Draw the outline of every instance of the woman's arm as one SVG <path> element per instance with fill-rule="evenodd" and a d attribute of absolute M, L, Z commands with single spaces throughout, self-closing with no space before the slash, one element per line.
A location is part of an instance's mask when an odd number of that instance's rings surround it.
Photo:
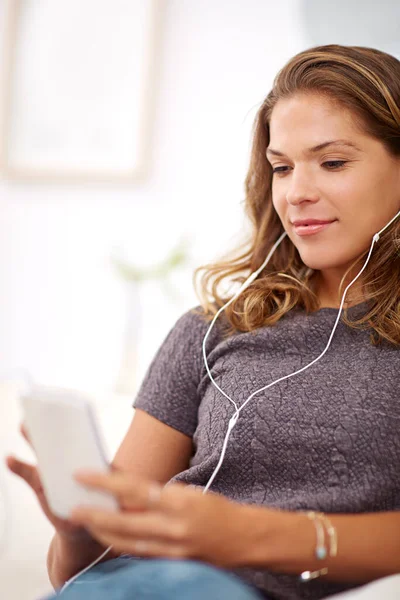
<path fill-rule="evenodd" d="M 70 578 L 78 572 L 96 560 L 106 549 L 89 535 L 83 536 L 79 538 L 71 538 L 56 532 L 51 541 L 47 557 L 47 568 L 50 582 L 55 589 L 59 588 Z M 111 549 L 99 563 L 114 558 L 120 554 L 115 552 Z"/>
<path fill-rule="evenodd" d="M 180 483 L 171 483 L 163 489 L 160 485 L 156 500 L 153 493 L 156 482 L 130 476 L 123 472 L 105 474 L 93 472 L 81 473 L 74 478 L 90 488 L 103 490 L 113 494 L 126 511 L 122 513 L 79 507 L 72 512 L 71 523 L 86 527 L 93 537 L 105 545 L 112 544 L 115 550 L 145 556 L 202 560 L 225 568 L 240 567 L 258 568 L 283 573 L 298 575 L 305 571 L 317 571 L 327 566 L 328 573 L 324 578 L 344 582 L 362 583 L 400 572 L 400 512 L 386 512 L 355 515 L 326 514 L 337 532 L 337 557 L 320 560 L 315 559 L 316 539 L 316 528 L 305 512 L 281 510 L 239 503 L 219 494 L 207 493 Z M 328 535 L 325 544 L 329 548 Z"/>
<path fill-rule="evenodd" d="M 133 475 L 149 477 L 163 484 L 176 474 L 187 467 L 190 457 L 192 446 L 192 439 L 162 423 L 142 410 L 136 409 L 135 413 L 129 428 L 112 462 L 113 466 L 119 471 L 123 471 L 129 476 Z M 47 558 L 47 567 L 49 578 L 54 587 L 60 586 L 82 569 L 97 559 L 105 550 L 108 545 L 99 543 L 88 534 L 81 539 L 69 538 L 56 533 L 51 542 Z M 100 562 L 103 562 L 118 556 L 121 552 L 110 550 Z"/>
<path fill-rule="evenodd" d="M 244 552 L 248 555 L 249 563 L 254 567 L 266 568 L 278 572 L 298 574 L 304 571 L 314 571 L 328 566 L 328 574 L 323 577 L 332 580 L 364 583 L 382 577 L 400 572 L 400 512 L 386 512 L 355 515 L 339 514 L 326 514 L 337 531 L 338 548 L 337 557 L 320 560 L 315 559 L 316 535 L 314 525 L 303 512 L 275 511 L 262 507 L 243 507 L 244 518 L 248 520 L 249 528 L 253 535 Z"/>

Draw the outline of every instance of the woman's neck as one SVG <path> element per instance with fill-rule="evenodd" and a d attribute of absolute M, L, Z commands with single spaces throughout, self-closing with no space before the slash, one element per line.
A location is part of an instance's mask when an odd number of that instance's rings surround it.
<path fill-rule="evenodd" d="M 317 272 L 315 277 L 314 286 L 314 290 L 319 300 L 320 305 L 319 308 L 339 308 L 346 285 L 351 281 L 348 279 L 346 284 L 342 286 L 342 289 L 340 299 L 338 293 L 341 280 L 341 276 L 327 277 L 322 275 L 321 272 Z M 344 307 L 348 307 L 356 305 L 363 302 L 364 298 L 361 290 L 361 286 L 356 281 L 348 291 L 345 298 Z"/>

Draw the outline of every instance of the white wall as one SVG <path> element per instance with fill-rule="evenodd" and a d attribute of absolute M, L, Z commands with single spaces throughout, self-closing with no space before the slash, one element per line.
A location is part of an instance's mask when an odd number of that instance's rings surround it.
<path fill-rule="evenodd" d="M 190 234 L 193 245 L 193 265 L 208 260 L 226 248 L 226 242 L 240 226 L 240 207 L 251 123 L 257 106 L 269 88 L 273 75 L 282 62 L 302 46 L 301 36 L 290 34 L 283 45 L 279 26 L 271 27 L 271 19 L 284 20 L 286 30 L 295 29 L 296 2 L 288 2 L 271 12 L 270 3 L 252 2 L 201 2 L 185 1 L 165 3 L 164 35 L 159 56 L 160 80 L 156 105 L 152 174 L 145 183 L 134 186 L 61 186 L 0 181 L 0 237 L 1 241 L 0 280 L 3 293 L 0 298 L 0 354 L 3 368 L 23 366 L 30 369 L 39 380 L 99 389 L 112 386 L 116 375 L 124 320 L 124 289 L 107 263 L 113 246 L 124 246 L 137 262 L 146 257 L 149 262 L 161 257 L 182 233 Z M 169 316 L 149 294 L 145 300 L 154 327 L 147 329 L 143 347 L 142 363 L 146 363 L 176 314 Z M 184 301 L 177 311 L 195 302 L 188 273 L 184 285 Z"/>
<path fill-rule="evenodd" d="M 296 25 L 298 3 L 294 0 L 278 4 L 260 1 L 173 0 L 164 2 L 163 35 L 158 60 L 158 81 L 151 173 L 147 181 L 136 186 L 31 184 L 0 180 L 0 372 L 19 367 L 28 368 L 40 382 L 74 387 L 96 392 L 111 448 L 116 446 L 131 416 L 130 399 L 111 396 L 120 365 L 126 305 L 125 288 L 110 267 L 109 257 L 114 247 L 121 247 L 137 264 L 157 262 L 184 233 L 192 239 L 191 265 L 174 278 L 180 289 L 181 303 L 170 304 L 154 285 L 147 285 L 142 294 L 143 308 L 138 378 L 142 375 L 156 349 L 178 315 L 198 302 L 191 287 L 192 268 L 225 252 L 242 229 L 242 201 L 251 126 L 257 107 L 270 88 L 275 71 L 306 44 Z M 3 580 L 17 587 L 16 571 L 23 568 L 25 573 L 36 556 L 35 568 L 39 578 L 38 586 L 45 585 L 44 557 L 51 532 L 29 490 L 13 476 L 6 473 L 6 484 L 12 504 L 12 541 L 8 547 L 9 563 L 3 563 Z M 0 404 L 2 425 L 7 425 L 8 433 L 3 437 L 2 452 L 16 452 L 27 459 L 31 454 L 17 434 L 19 411 L 13 387 Z M 112 430 L 112 414 L 122 415 Z M 22 600 L 23 590 L 13 587 L 15 596 Z M 4 11 L 4 0 L 0 0 L 0 10 Z"/>
<path fill-rule="evenodd" d="M 137 264 L 157 262 L 184 233 L 192 240 L 192 265 L 175 278 L 181 294 L 180 304 L 169 303 L 155 286 L 147 285 L 142 294 L 143 310 L 138 375 L 140 379 L 156 349 L 178 315 L 198 302 L 191 288 L 191 269 L 227 250 L 242 228 L 243 182 L 246 170 L 251 126 L 257 108 L 269 90 L 275 73 L 290 56 L 313 44 L 301 26 L 301 0 L 274 2 L 259 0 L 166 0 L 159 60 L 151 175 L 138 186 L 30 184 L 0 180 L 0 375 L 18 367 L 28 368 L 39 381 L 96 392 L 112 449 L 116 446 L 131 416 L 130 399 L 112 395 L 121 359 L 126 304 L 125 287 L 110 267 L 109 258 L 113 247 L 123 247 Z M 51 532 L 26 486 L 8 473 L 4 478 L 12 505 L 12 540 L 7 551 L 10 562 L 2 560 L 2 584 L 11 586 L 7 598 L 32 599 L 34 590 L 46 589 L 44 558 Z M 19 411 L 14 388 L 8 386 L 0 398 L 1 451 L 30 455 L 17 433 Z M 23 589 L 17 574 L 23 563 L 28 592 Z M 4 0 L 0 0 L 0 25 L 4 20 Z M 112 415 L 119 415 L 113 426 Z"/>

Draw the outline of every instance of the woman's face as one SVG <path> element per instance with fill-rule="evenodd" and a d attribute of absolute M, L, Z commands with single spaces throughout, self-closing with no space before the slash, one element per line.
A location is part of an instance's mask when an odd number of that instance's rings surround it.
<path fill-rule="evenodd" d="M 270 141 L 267 151 L 267 157 L 273 168 L 272 191 L 273 204 L 290 239 L 297 248 L 304 263 L 313 269 L 342 274 L 358 256 L 371 246 L 372 238 L 400 209 L 400 159 L 391 157 L 381 142 L 367 135 L 358 129 L 350 111 L 339 107 L 330 100 L 316 95 L 299 94 L 290 98 L 279 100 L 272 112 L 270 122 Z M 312 226 L 295 227 L 294 221 L 312 219 L 331 222 L 312 233 Z"/>

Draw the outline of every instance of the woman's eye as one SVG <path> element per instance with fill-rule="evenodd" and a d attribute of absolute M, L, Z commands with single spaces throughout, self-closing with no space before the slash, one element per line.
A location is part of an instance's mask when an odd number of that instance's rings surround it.
<path fill-rule="evenodd" d="M 323 162 L 322 165 L 327 167 L 330 170 L 334 170 L 339 168 L 343 166 L 348 161 L 340 160 L 334 160 L 330 161 Z M 285 166 L 279 166 L 272 169 L 272 173 L 281 174 L 285 174 L 289 171 L 287 170 L 291 167 Z"/>
<path fill-rule="evenodd" d="M 336 160 L 332 161 L 327 161 L 322 164 L 324 165 L 328 165 L 328 168 L 333 169 L 333 170 L 340 167 L 344 165 L 347 161 L 339 160 Z"/>
<path fill-rule="evenodd" d="M 289 167 L 283 166 L 279 166 L 281 167 L 277 167 L 273 168 L 272 173 L 285 173 L 287 168 Z"/>

